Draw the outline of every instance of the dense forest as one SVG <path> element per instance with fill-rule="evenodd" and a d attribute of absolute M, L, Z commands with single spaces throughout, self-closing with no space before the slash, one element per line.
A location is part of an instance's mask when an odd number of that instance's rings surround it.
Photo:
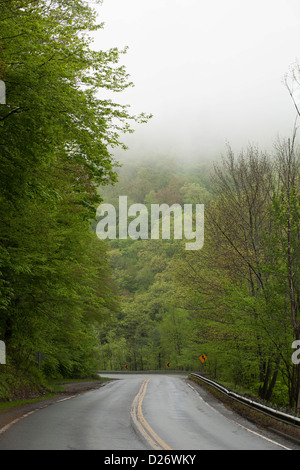
<path fill-rule="evenodd" d="M 274 151 L 268 154 L 251 145 L 237 153 L 229 147 L 213 162 L 207 162 L 204 156 L 189 162 L 189 156 L 149 155 L 127 159 L 121 166 L 114 160 L 113 149 L 123 146 L 121 135 L 132 130 L 131 123 L 146 123 L 150 115 L 132 116 L 129 108 L 101 97 L 101 89 L 119 92 L 132 85 L 124 67 L 119 65 L 120 56 L 127 50 L 94 51 L 88 34 L 102 27 L 97 24 L 94 11 L 81 0 L 17 0 L 13 2 L 0 0 L 0 80 L 5 81 L 7 98 L 0 108 L 0 337 L 6 347 L 6 364 L 0 364 L 0 400 L 10 399 L 16 391 L 46 386 L 52 379 L 87 377 L 100 370 L 200 370 L 231 387 L 285 407 L 300 409 L 300 366 L 292 358 L 294 341 L 300 341 L 300 153 L 295 134 L 274 143 Z M 127 196 L 129 204 L 140 203 L 150 209 L 153 204 L 205 205 L 204 246 L 197 250 L 186 250 L 185 241 L 172 236 L 168 239 L 98 239 L 96 211 L 102 201 L 118 208 L 119 196 Z M 293 79 L 299 79 L 299 70 L 295 68 Z M 207 359 L 203 364 L 199 358 L 204 354 Z"/>
<path fill-rule="evenodd" d="M 118 196 L 126 194 L 131 203 L 138 201 L 148 206 L 157 204 L 205 204 L 205 243 L 201 250 L 186 250 L 184 240 L 141 240 L 110 240 L 109 249 L 114 281 L 118 287 L 121 309 L 101 329 L 101 363 L 103 368 L 141 370 L 154 369 L 201 370 L 237 389 L 249 392 L 267 401 L 273 401 L 283 406 L 296 407 L 298 395 L 298 366 L 292 360 L 292 342 L 299 339 L 300 197 L 300 155 L 293 139 L 276 143 L 273 155 L 268 155 L 251 146 L 235 155 L 229 146 L 225 155 L 214 163 L 183 163 L 173 158 L 160 158 L 128 163 L 119 171 L 119 181 L 115 186 L 104 191 L 105 199 L 118 207 Z M 208 360 L 203 364 L 199 359 L 203 353 Z"/>
<path fill-rule="evenodd" d="M 132 116 L 127 108 L 99 96 L 99 90 L 103 89 L 118 92 L 131 85 L 125 69 L 118 64 L 121 54 L 126 52 L 113 48 L 107 51 L 95 51 L 92 46 L 91 33 L 104 26 L 97 21 L 95 11 L 81 0 L 61 1 L 1 0 L 0 5 L 0 25 L 1 35 L 0 78 L 6 85 L 6 103 L 0 106 L 0 338 L 6 347 L 6 364 L 0 366 L 0 398 L 9 398 L 19 389 L 33 389 L 50 378 L 59 377 L 81 377 L 93 373 L 98 368 L 98 326 L 119 304 L 111 278 L 106 245 L 94 236 L 90 226 L 100 200 L 96 187 L 115 182 L 116 176 L 111 149 L 120 145 L 120 135 L 131 130 L 130 123 L 147 121 L 147 115 Z"/>

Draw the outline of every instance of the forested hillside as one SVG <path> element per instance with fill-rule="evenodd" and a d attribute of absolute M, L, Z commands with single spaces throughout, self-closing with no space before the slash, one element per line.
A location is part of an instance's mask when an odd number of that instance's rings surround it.
<path fill-rule="evenodd" d="M 129 237 L 125 240 L 109 240 L 109 251 L 114 281 L 118 287 L 120 300 L 120 313 L 114 316 L 111 322 L 106 323 L 101 335 L 102 355 L 101 360 L 102 368 L 119 369 L 126 367 L 133 370 L 166 369 L 169 362 L 173 369 L 194 369 L 200 367 L 198 358 L 202 345 L 197 347 L 193 341 L 193 324 L 189 310 L 184 302 L 185 296 L 185 289 L 179 285 L 174 276 L 175 263 L 181 258 L 184 241 L 174 239 L 171 228 L 171 236 L 169 240 L 158 239 L 134 240 Z M 128 205 L 138 202 L 144 204 L 151 213 L 151 204 L 179 204 L 204 202 L 209 195 L 208 182 L 209 165 L 199 163 L 192 167 L 166 156 L 162 158 L 151 157 L 140 160 L 129 160 L 119 171 L 119 179 L 117 184 L 100 191 L 104 201 L 112 204 L 118 209 L 119 195 L 128 195 Z"/>
<path fill-rule="evenodd" d="M 119 289 L 120 310 L 101 330 L 101 368 L 130 370 L 165 369 L 202 370 L 230 385 L 269 401 L 292 407 L 296 406 L 298 394 L 298 366 L 292 362 L 292 342 L 299 337 L 300 199 L 300 171 L 299 151 L 290 140 L 277 143 L 273 155 L 268 156 L 253 146 L 235 156 L 229 147 L 223 159 L 214 164 L 184 163 L 172 158 L 147 159 L 126 164 L 120 171 L 119 182 L 112 188 L 106 188 L 104 199 L 118 207 L 118 196 L 126 194 L 130 203 L 141 202 L 150 208 L 151 204 L 205 204 L 205 242 L 203 249 L 187 251 L 183 240 L 131 240 L 110 240 L 109 251 L 115 281 Z M 203 365 L 199 359 L 202 354 L 206 354 L 207 360 Z"/>
<path fill-rule="evenodd" d="M 21 390 L 35 389 L 56 378 L 90 376 L 99 370 L 202 370 L 229 386 L 283 406 L 300 410 L 300 367 L 292 354 L 300 342 L 300 154 L 295 135 L 277 142 L 270 156 L 252 146 L 235 154 L 229 146 L 214 162 L 207 162 L 205 154 L 191 161 L 184 152 L 178 156 L 148 154 L 133 158 L 130 154 L 121 167 L 114 160 L 114 149 L 122 145 L 122 133 L 131 132 L 131 123 L 146 123 L 150 116 L 130 114 L 130 108 L 102 97 L 101 91 L 120 92 L 132 85 L 124 67 L 118 64 L 124 52 L 114 48 L 104 51 L 94 51 L 90 34 L 103 27 L 96 19 L 94 10 L 82 0 L 0 0 L 0 78 L 6 85 L 6 104 L 0 104 L 0 339 L 6 347 L 6 364 L 0 364 L 0 400 L 10 399 Z M 153 204 L 204 205 L 204 247 L 187 251 L 184 239 L 120 239 L 100 240 L 96 234 L 96 211 L 102 201 L 118 207 L 120 195 L 128 197 L 128 204 L 144 204 L 150 211 Z M 293 75 L 299 85 L 299 69 L 295 69 Z M 204 354 L 207 359 L 203 364 L 198 358 Z"/>

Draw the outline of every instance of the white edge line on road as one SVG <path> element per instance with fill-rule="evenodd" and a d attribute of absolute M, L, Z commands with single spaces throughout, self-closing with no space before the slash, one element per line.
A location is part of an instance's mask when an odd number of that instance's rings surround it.
<path fill-rule="evenodd" d="M 0 435 L 4 433 L 6 431 L 12 426 L 23 419 L 36 411 L 37 410 L 33 410 L 14 420 L 9 423 L 1 428 L 0 431 Z"/>
<path fill-rule="evenodd" d="M 242 425 L 234 420 L 232 420 L 235 424 L 246 430 L 251 433 L 274 444 L 287 450 L 292 450 L 292 449 L 281 444 L 265 436 Z M 211 406 L 201 397 L 199 393 L 194 387 L 189 384 L 188 385 L 197 395 L 200 399 L 206 403 L 206 405 L 216 412 L 218 411 L 216 410 Z M 226 416 L 224 417 L 227 419 L 228 419 Z"/>
<path fill-rule="evenodd" d="M 54 404 L 68 400 L 77 396 L 79 395 L 73 395 L 56 401 L 47 405 L 42 406 L 35 409 L 26 413 L 20 417 L 12 421 L 0 429 L 0 436 L 5 432 L 11 427 L 15 424 L 37 411 L 42 409 L 46 408 L 51 405 Z"/>
<path fill-rule="evenodd" d="M 59 403 L 65 401 L 76 397 L 80 395 L 79 394 L 77 395 L 73 395 L 59 400 L 54 403 Z"/>
<path fill-rule="evenodd" d="M 216 413 L 218 413 L 218 412 L 215 408 L 210 405 L 204 400 L 196 389 L 188 383 L 187 385 L 197 394 L 198 398 L 206 404 L 210 409 Z"/>

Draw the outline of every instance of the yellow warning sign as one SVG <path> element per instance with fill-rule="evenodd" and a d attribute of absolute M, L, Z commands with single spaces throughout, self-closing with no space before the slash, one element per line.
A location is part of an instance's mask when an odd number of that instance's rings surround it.
<path fill-rule="evenodd" d="M 206 355 L 204 354 L 203 354 L 199 356 L 199 360 L 203 363 L 205 363 L 207 359 Z"/>

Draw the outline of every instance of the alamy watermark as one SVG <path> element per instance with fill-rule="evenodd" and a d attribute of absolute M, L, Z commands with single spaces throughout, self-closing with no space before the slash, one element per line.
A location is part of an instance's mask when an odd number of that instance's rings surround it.
<path fill-rule="evenodd" d="M 292 354 L 292 360 L 293 364 L 298 365 L 300 362 L 300 340 L 295 340 L 292 344 L 292 348 L 297 350 Z"/>
<path fill-rule="evenodd" d="M 0 364 L 6 364 L 6 347 L 4 342 L 2 341 L 0 341 Z"/>
<path fill-rule="evenodd" d="M 6 104 L 6 86 L 4 81 L 0 80 L 0 104 Z"/>
<path fill-rule="evenodd" d="M 184 204 L 183 207 L 179 204 L 174 204 L 170 206 L 166 204 L 151 204 L 150 215 L 147 208 L 144 204 L 133 204 L 128 208 L 127 196 L 119 196 L 118 219 L 118 235 L 117 232 L 117 211 L 113 205 L 105 203 L 100 205 L 97 210 L 96 216 L 101 219 L 97 222 L 96 233 L 99 239 L 126 239 L 129 237 L 132 239 L 171 239 L 171 235 L 175 239 L 183 239 L 190 240 L 185 245 L 186 250 L 198 250 L 202 248 L 204 243 L 204 204 L 195 204 L 195 212 L 193 215 L 193 204 Z"/>

